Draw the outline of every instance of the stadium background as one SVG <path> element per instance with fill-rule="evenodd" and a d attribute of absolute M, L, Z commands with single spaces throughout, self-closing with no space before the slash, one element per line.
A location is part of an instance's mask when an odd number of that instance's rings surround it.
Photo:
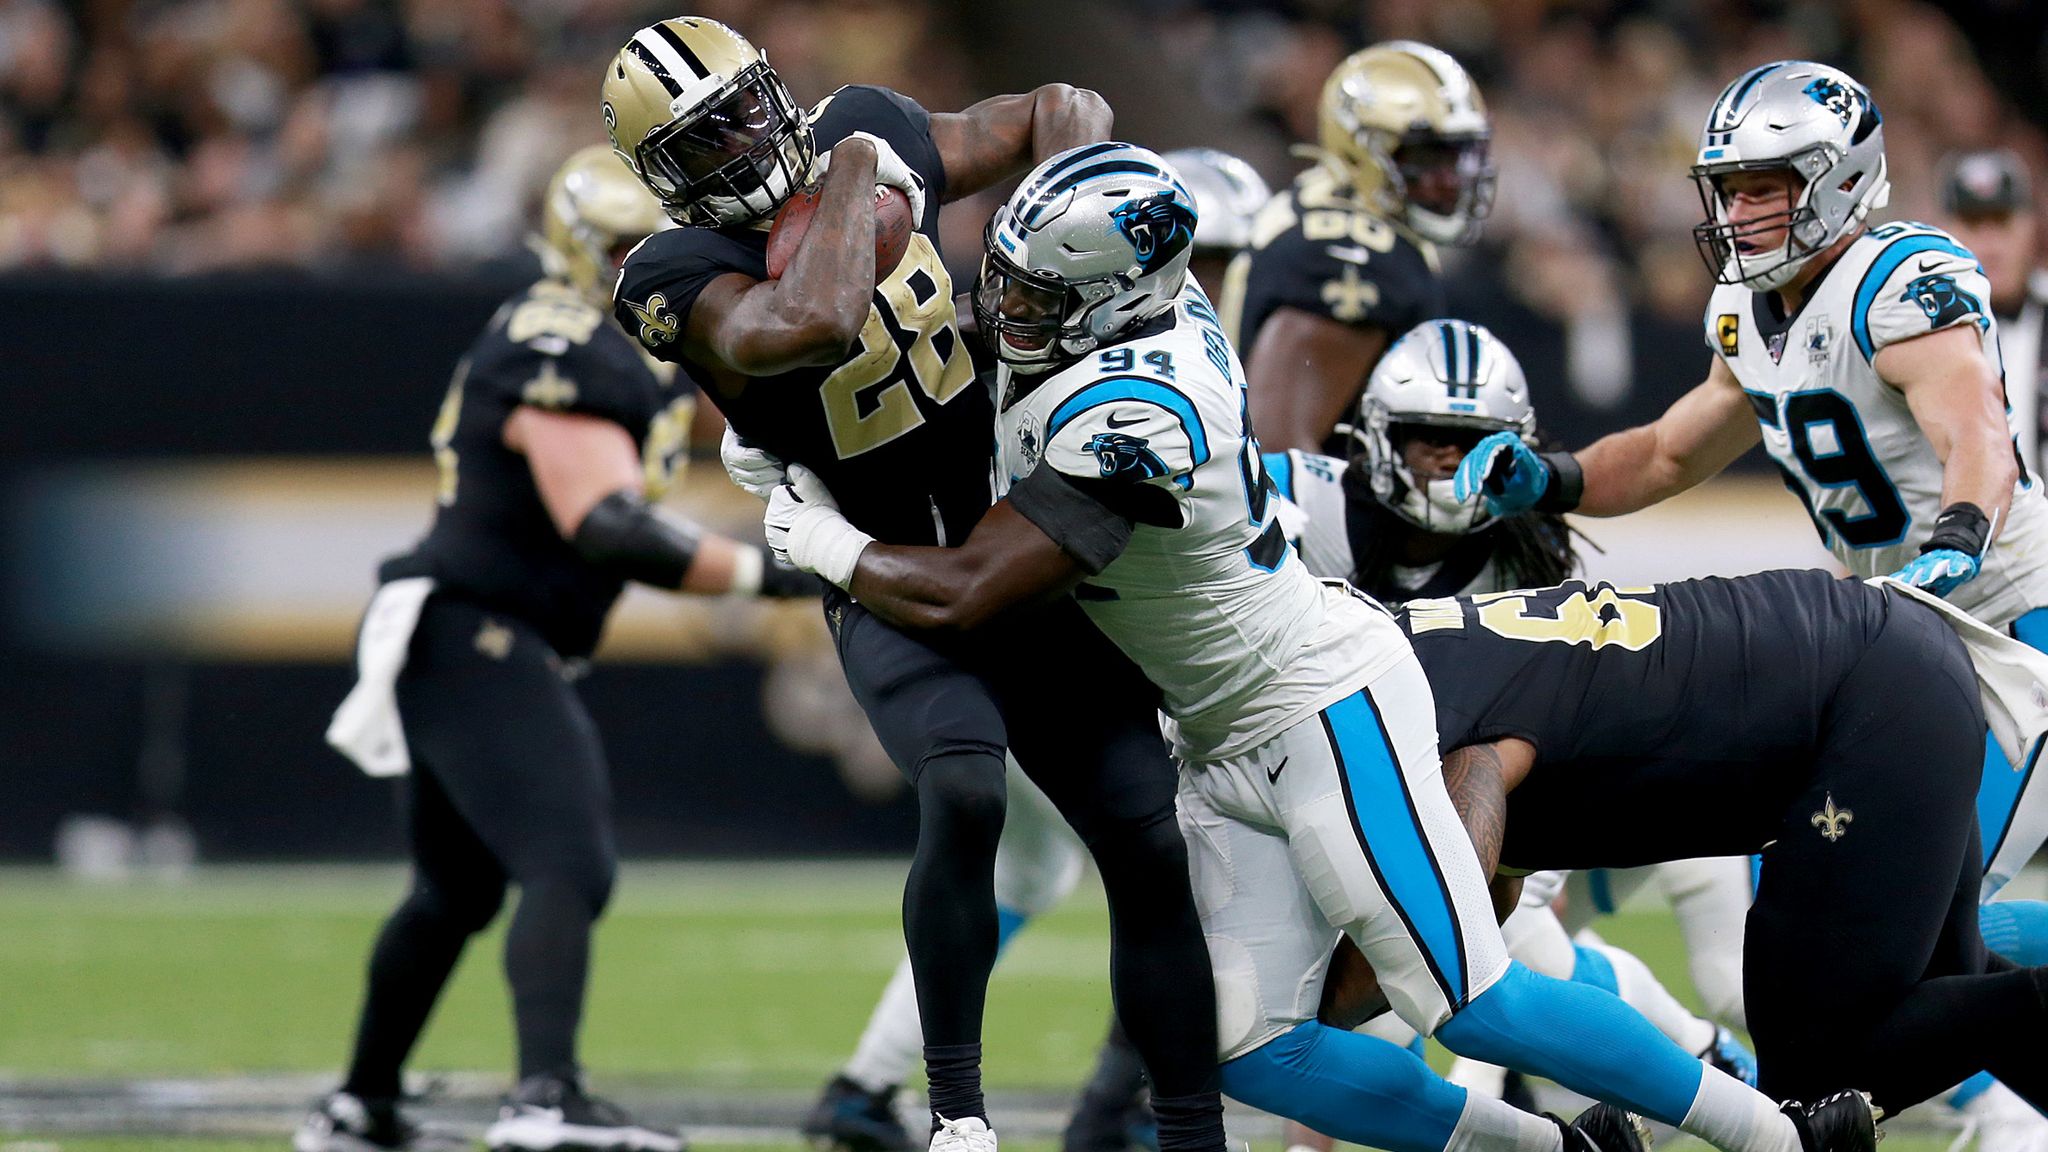
<path fill-rule="evenodd" d="M 0 1133 L 54 1122 L 23 1103 L 52 1077 L 316 1072 L 337 1061 L 370 928 L 400 883 L 394 870 L 306 865 L 397 856 L 390 786 L 364 780 L 321 743 L 375 563 L 423 529 L 432 503 L 425 435 L 455 359 L 500 298 L 536 274 L 524 241 L 540 189 L 560 158 L 601 136 L 593 92 L 599 67 L 632 29 L 673 10 L 630 0 L 0 0 L 0 789 L 0 980 Z M 1842 64 L 1870 84 L 1885 112 L 1895 218 L 1937 219 L 1933 171 L 1947 148 L 2000 145 L 2048 162 L 2048 7 L 2027 0 L 1799 2 L 995 0 L 714 0 L 694 6 L 755 38 L 805 103 L 848 81 L 889 84 L 940 110 L 1054 79 L 1098 88 L 1117 109 L 1119 135 L 1162 148 L 1209 144 L 1246 156 L 1278 186 L 1297 168 L 1287 145 L 1311 135 L 1321 78 L 1352 47 L 1399 35 L 1452 50 L 1479 78 L 1493 114 L 1502 194 L 1480 247 L 1445 254 L 1453 312 L 1491 325 L 1523 358 L 1547 432 L 1569 445 L 1652 416 L 1701 374 L 1705 277 L 1687 232 L 1700 210 L 1684 173 L 1702 114 L 1725 78 L 1764 59 L 1807 56 Z M 632 594 L 585 689 L 614 763 L 623 846 L 633 857 L 881 857 L 861 867 L 630 867 L 601 949 L 588 1048 L 597 1071 L 686 1079 L 696 1088 L 802 1089 L 831 1070 L 897 953 L 891 903 L 913 816 L 839 679 L 814 611 Z M 1754 454 L 1734 474 L 1653 513 L 1590 525 L 1592 575 L 1639 580 L 1827 562 L 1796 504 Z M 1085 899 L 1014 956 L 992 1022 L 993 1082 L 1045 1090 L 1073 1082 L 1096 1036 L 1103 993 L 1100 901 Z M 495 1071 L 507 1038 L 486 950 L 469 965 L 422 1058 L 422 1067 Z M 757 532 L 758 509 L 706 459 L 674 498 L 694 516 L 740 534 Z M 994 193 L 948 207 L 943 223 L 956 281 L 971 268 Z M 1667 923 L 1641 912 L 1619 930 L 1683 987 Z M 285 867 L 189 870 L 201 862 L 295 862 Z M 716 444 L 715 416 L 695 430 L 701 455 Z"/>

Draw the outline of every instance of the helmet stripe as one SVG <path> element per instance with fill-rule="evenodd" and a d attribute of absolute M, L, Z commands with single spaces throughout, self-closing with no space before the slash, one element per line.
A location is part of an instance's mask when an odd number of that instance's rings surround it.
<path fill-rule="evenodd" d="M 1439 334 L 1445 356 L 1445 377 L 1447 382 L 1453 384 L 1461 382 L 1461 375 L 1459 370 L 1458 353 L 1453 330 L 1449 322 L 1439 323 Z"/>
<path fill-rule="evenodd" d="M 1467 344 L 1467 359 L 1466 368 L 1468 376 L 1467 382 L 1476 386 L 1482 379 L 1482 373 L 1480 369 L 1480 343 L 1477 329 L 1469 324 L 1464 326 Z"/>
<path fill-rule="evenodd" d="M 673 57 L 673 53 L 667 52 L 665 46 L 655 47 L 659 42 L 642 30 L 629 44 L 629 49 L 661 84 L 672 98 L 681 95 L 682 88 L 664 55 Z M 676 58 L 675 63 L 680 67 L 680 59 Z"/>
<path fill-rule="evenodd" d="M 1119 142 L 1109 141 L 1078 148 L 1072 154 L 1049 169 L 1040 176 L 1039 187 L 1043 187 L 1060 173 L 1088 160 L 1126 147 Z M 1026 194 L 1036 200 L 1037 191 L 1033 189 Z"/>
<path fill-rule="evenodd" d="M 711 71 L 668 22 L 664 21 L 653 26 L 653 30 L 679 54 L 685 64 L 697 78 L 708 76 Z"/>
<path fill-rule="evenodd" d="M 1742 99 L 1752 87 L 1770 73 L 1784 66 L 1782 61 L 1757 67 L 1747 74 L 1725 93 L 1722 102 L 1716 104 L 1715 122 L 1724 128 L 1731 127 Z"/>
<path fill-rule="evenodd" d="M 1029 228 L 1037 223 L 1037 215 L 1050 207 L 1062 193 L 1096 177 L 1126 173 L 1147 175 L 1169 184 L 1177 183 L 1155 164 L 1145 160 L 1130 159 L 1105 161 L 1073 172 L 1047 185 L 1037 193 L 1032 204 L 1025 210 L 1023 223 Z"/>

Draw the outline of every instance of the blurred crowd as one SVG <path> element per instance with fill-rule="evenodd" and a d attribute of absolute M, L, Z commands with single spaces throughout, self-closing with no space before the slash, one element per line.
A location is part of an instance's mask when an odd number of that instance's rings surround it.
<path fill-rule="evenodd" d="M 603 65 L 635 28 L 681 9 L 631 0 L 71 0 L 0 0 L 0 267 L 96 267 L 186 273 L 237 267 L 458 266 L 517 255 L 542 188 L 555 165 L 576 147 L 603 139 L 595 93 Z M 704 0 L 688 9 L 733 21 L 767 50 L 798 91 L 822 93 L 853 79 L 899 85 L 950 101 L 964 88 L 965 70 L 933 30 L 931 6 L 915 0 Z"/>
<path fill-rule="evenodd" d="M 593 97 L 599 68 L 635 26 L 682 9 L 627 0 L 0 0 L 0 267 L 118 267 L 178 273 L 233 267 L 455 267 L 516 256 L 547 173 L 571 149 L 601 137 Z M 1524 306 L 1590 333 L 1629 310 L 1695 326 L 1707 286 L 1688 234 L 1701 209 L 1684 173 L 1705 111 L 1724 82 L 1758 61 L 1805 56 L 1843 64 L 1871 85 L 1885 113 L 1896 217 L 1929 217 L 1937 157 L 1948 148 L 2006 145 L 2036 163 L 2048 157 L 2042 133 L 2000 95 L 1959 26 L 1941 8 L 1908 0 L 1581 0 L 1141 0 L 1076 3 L 1064 11 L 1100 20 L 1099 40 L 1164 46 L 1151 58 L 1180 73 L 1221 135 L 1279 180 L 1291 171 L 1285 144 L 1314 137 L 1316 95 L 1329 68 L 1357 45 L 1397 35 L 1427 40 L 1454 52 L 1479 77 L 1494 117 L 1501 192 L 1481 255 Z M 990 61 L 1019 55 L 1015 45 L 984 43 L 989 31 L 965 0 L 702 0 L 682 7 L 731 21 L 764 47 L 797 93 L 813 97 L 849 80 L 898 86 L 937 108 L 959 107 L 990 90 Z M 1053 79 L 1067 61 L 1047 59 L 1036 72 Z"/>

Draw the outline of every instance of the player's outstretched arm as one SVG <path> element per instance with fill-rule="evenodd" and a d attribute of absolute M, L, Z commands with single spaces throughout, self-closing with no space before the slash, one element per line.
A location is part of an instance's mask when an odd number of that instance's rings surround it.
<path fill-rule="evenodd" d="M 1591 516 L 1614 516 L 1636 511 L 1675 496 L 1716 475 L 1761 439 L 1760 426 L 1736 377 L 1718 356 L 1713 359 L 1708 376 L 1653 423 L 1607 436 L 1575 454 L 1584 479 L 1577 511 Z"/>
<path fill-rule="evenodd" d="M 660 515 L 643 500 L 643 464 L 630 436 L 620 425 L 596 416 L 520 406 L 506 422 L 501 436 L 506 445 L 526 457 L 540 497 L 559 533 L 587 560 L 625 579 L 687 593 L 782 596 L 816 594 L 817 585 L 801 574 L 770 564 L 760 548 L 701 531 L 697 526 Z"/>
<path fill-rule="evenodd" d="M 800 367 L 835 364 L 844 359 L 867 321 L 875 282 L 875 218 L 876 148 L 867 138 L 855 136 L 836 144 L 813 221 L 780 280 L 758 281 L 738 273 L 721 276 L 705 286 L 689 313 L 683 336 L 687 353 L 696 362 L 720 365 L 746 376 L 771 376 Z"/>
<path fill-rule="evenodd" d="M 1114 119 L 1108 103 L 1096 92 L 1066 84 L 1047 84 L 1027 93 L 997 96 L 979 102 L 958 113 L 932 114 L 929 123 L 930 136 L 940 156 L 946 179 L 945 200 L 949 202 L 972 195 L 1027 170 L 1039 162 L 1069 148 L 1109 139 Z"/>
<path fill-rule="evenodd" d="M 1944 467 L 1942 498 L 1945 509 L 1966 503 L 1974 506 L 1987 522 L 1984 544 L 1989 544 L 2004 521 L 2019 475 L 1999 376 L 1984 354 L 1977 328 L 1962 324 L 1885 345 L 1871 362 L 1882 379 L 1902 392 L 1914 417 Z"/>
<path fill-rule="evenodd" d="M 1500 517 L 1532 509 L 1610 517 L 1636 511 L 1678 494 L 1717 474 L 1759 441 L 1761 434 L 1745 393 L 1723 361 L 1716 358 L 1707 377 L 1654 422 L 1604 437 L 1576 454 L 1538 454 L 1512 432 L 1489 434 L 1461 461 L 1453 481 L 1460 500 L 1483 491 L 1489 511 Z"/>
<path fill-rule="evenodd" d="M 1261 326 L 1246 366 L 1252 425 L 1266 450 L 1319 452 L 1336 423 L 1347 418 L 1365 377 L 1389 345 L 1389 334 L 1383 328 L 1351 326 L 1295 307 L 1281 307 Z"/>

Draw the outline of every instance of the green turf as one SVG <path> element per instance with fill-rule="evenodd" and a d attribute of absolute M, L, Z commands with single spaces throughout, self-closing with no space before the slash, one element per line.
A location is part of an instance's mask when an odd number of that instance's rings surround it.
<path fill-rule="evenodd" d="M 22 990 L 0 1014 L 0 1073 L 35 1075 L 203 1074 L 334 1069 L 345 1056 L 371 935 L 403 888 L 403 873 L 385 869 L 239 869 L 207 871 L 197 883 L 178 887 L 78 885 L 38 871 L 0 871 L 0 988 Z M 686 1076 L 697 1084 L 808 1087 L 843 1057 L 903 949 L 897 925 L 901 864 L 829 866 L 629 866 L 599 936 L 583 1048 L 593 1072 Z M 1014 1088 L 1070 1084 L 1089 1058 L 1104 1024 L 1107 1001 L 1105 915 L 1098 891 L 1086 887 L 1068 906 L 1034 924 L 1006 959 L 989 1003 L 990 1083 Z M 509 1059 L 510 1031 L 495 934 L 472 945 L 414 1062 L 417 1069 L 496 1069 Z"/>
<path fill-rule="evenodd" d="M 405 885 L 403 872 L 389 868 L 206 869 L 181 886 L 76 884 L 41 870 L 0 870 L 0 1077 L 123 1076 L 337 1071 L 347 1049 L 370 937 Z M 592 1076 L 666 1077 L 689 1087 L 811 1089 L 846 1056 L 875 997 L 902 954 L 898 915 L 902 864 L 628 866 L 599 938 L 583 1047 Z M 1039 919 L 1014 942 L 991 987 L 987 1023 L 988 1084 L 995 1089 L 1069 1088 L 1085 1076 L 1107 1016 L 1106 917 L 1099 890 L 1090 883 L 1063 909 Z M 419 1072 L 504 1070 L 512 1042 L 495 935 L 479 940 L 452 985 L 412 1067 Z M 1675 929 L 1666 912 L 1626 912 L 1599 924 L 1606 938 L 1642 956 L 1683 1000 L 1692 998 Z M 0 1152 L 234 1152 L 279 1144 L 150 1137 L 21 1136 L 0 1132 Z M 1885 1152 L 1939 1152 L 1944 1138 L 1894 1131 Z M 1005 1142 L 1006 1152 L 1051 1152 L 1049 1144 Z"/>

